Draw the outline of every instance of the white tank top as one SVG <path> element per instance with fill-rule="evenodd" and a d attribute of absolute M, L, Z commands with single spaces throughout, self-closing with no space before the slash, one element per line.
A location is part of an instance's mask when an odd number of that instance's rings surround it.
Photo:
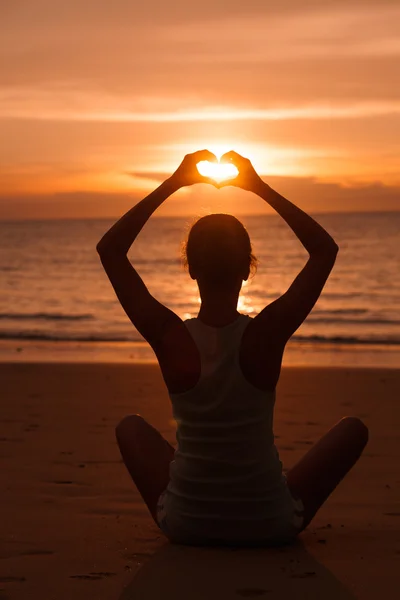
<path fill-rule="evenodd" d="M 274 444 L 273 419 L 275 392 L 262 391 L 246 380 L 239 365 L 239 351 L 243 332 L 252 318 L 241 314 L 233 323 L 221 328 L 207 326 L 196 318 L 186 320 L 185 324 L 192 336 L 201 355 L 201 375 L 196 386 L 186 392 L 170 394 L 174 415 L 177 425 L 177 447 L 174 459 L 170 465 L 170 480 L 166 491 L 165 504 L 168 523 L 177 528 L 183 524 L 194 535 L 204 533 L 204 528 L 216 535 L 225 536 L 234 529 L 239 530 L 241 522 L 248 534 L 253 536 L 261 521 L 265 524 L 290 519 L 293 512 L 293 507 L 277 450 Z"/>

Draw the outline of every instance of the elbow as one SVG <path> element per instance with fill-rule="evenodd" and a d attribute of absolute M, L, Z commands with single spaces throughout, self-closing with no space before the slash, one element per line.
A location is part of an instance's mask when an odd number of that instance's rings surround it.
<path fill-rule="evenodd" d="M 96 250 L 97 252 L 100 256 L 115 253 L 116 248 L 114 243 L 110 243 L 110 240 L 106 238 L 108 237 L 105 235 L 100 240 L 97 244 L 96 246 Z"/>
<path fill-rule="evenodd" d="M 97 244 L 96 246 L 96 250 L 97 252 L 100 256 L 106 252 L 106 246 L 103 241 L 104 240 L 100 240 Z"/>
<path fill-rule="evenodd" d="M 331 238 L 330 240 L 313 248 L 311 252 L 310 250 L 310 255 L 329 256 L 333 256 L 334 258 L 338 254 L 339 248 L 338 244 Z"/>
<path fill-rule="evenodd" d="M 109 245 L 107 238 L 107 234 L 106 234 L 101 237 L 101 239 L 97 242 L 96 249 L 96 250 L 99 255 L 103 254 L 103 253 Z"/>
<path fill-rule="evenodd" d="M 327 261 L 333 266 L 335 264 L 337 256 L 339 250 L 339 246 L 333 241 L 330 247 L 326 251 L 326 252 L 325 256 Z"/>
<path fill-rule="evenodd" d="M 335 261 L 339 250 L 339 246 L 332 239 L 332 243 L 327 246 L 324 251 L 324 254 L 326 257 Z"/>
<path fill-rule="evenodd" d="M 99 256 L 101 257 L 105 255 L 108 251 L 106 248 L 105 244 L 100 241 L 96 246 L 96 250 Z"/>
<path fill-rule="evenodd" d="M 339 251 L 339 247 L 337 243 L 334 241 L 333 240 L 332 248 L 332 252 L 336 255 L 337 255 Z"/>
<path fill-rule="evenodd" d="M 111 246 L 108 242 L 106 242 L 102 239 L 96 246 L 96 250 L 102 261 L 108 258 L 118 258 L 122 256 L 126 256 L 127 252 L 122 249 L 117 247 L 114 245 Z"/>

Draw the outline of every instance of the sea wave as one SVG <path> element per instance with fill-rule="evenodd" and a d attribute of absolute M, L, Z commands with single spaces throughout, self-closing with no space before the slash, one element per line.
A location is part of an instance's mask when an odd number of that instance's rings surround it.
<path fill-rule="evenodd" d="M 373 324 L 382 325 L 400 325 L 400 320 L 394 319 L 376 318 L 356 319 L 346 318 L 322 317 L 315 316 L 317 317 L 309 316 L 306 321 L 307 323 L 334 324 L 344 324 L 367 325 Z"/>
<path fill-rule="evenodd" d="M 58 321 L 72 321 L 91 320 L 95 318 L 91 313 L 83 314 L 74 314 L 52 313 L 48 313 L 40 312 L 38 313 L 0 313 L 0 320 L 35 320 Z"/>
<path fill-rule="evenodd" d="M 15 267 L 7 265 L 1 265 L 0 268 L 0 272 L 16 272 L 20 270 L 20 268 L 19 267 Z"/>
<path fill-rule="evenodd" d="M 315 335 L 295 335 L 290 339 L 295 341 L 304 342 L 351 345 L 380 345 L 395 346 L 400 345 L 400 338 L 394 337 L 386 338 L 370 337 L 372 338 L 352 336 L 326 336 L 314 334 Z"/>
<path fill-rule="evenodd" d="M 114 335 L 106 336 L 103 334 L 76 334 L 72 333 L 68 334 L 62 333 L 63 334 L 47 332 L 27 331 L 0 331 L 0 340 L 14 340 L 63 342 L 112 342 L 116 343 L 125 342 L 137 342 L 142 340 L 135 339 L 132 335 Z"/>
<path fill-rule="evenodd" d="M 0 340 L 29 341 L 72 342 L 79 342 L 122 343 L 126 342 L 131 343 L 143 342 L 143 339 L 139 339 L 135 336 L 135 332 L 131 335 L 115 335 L 111 334 L 108 336 L 103 333 L 83 334 L 47 333 L 32 331 L 0 331 Z M 314 335 L 293 335 L 290 341 L 320 344 L 341 345 L 363 345 L 400 346 L 400 337 L 392 337 L 388 338 L 380 337 L 336 336 L 326 336 L 314 334 Z"/>
<path fill-rule="evenodd" d="M 368 309 L 364 308 L 339 308 L 335 309 L 323 310 L 314 309 L 313 313 L 318 314 L 327 314 L 325 313 L 332 314 L 343 314 L 348 315 L 363 314 L 368 313 Z"/>
<path fill-rule="evenodd" d="M 364 309 L 334 309 L 334 310 L 315 312 L 307 318 L 307 323 L 320 324 L 339 324 L 372 325 L 400 325 L 400 320 L 375 317 L 362 318 L 341 318 L 341 315 L 355 316 L 369 313 Z M 40 313 L 0 313 L 0 320 L 21 321 L 84 321 L 95 320 L 96 316 L 90 313 L 76 314 L 52 313 L 38 312 Z M 188 308 L 187 303 L 175 303 L 174 308 L 177 309 Z"/>

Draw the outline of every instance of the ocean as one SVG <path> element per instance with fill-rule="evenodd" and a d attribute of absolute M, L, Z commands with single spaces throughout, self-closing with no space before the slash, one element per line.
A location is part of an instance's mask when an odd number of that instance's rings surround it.
<path fill-rule="evenodd" d="M 102 268 L 95 245 L 114 221 L 110 220 L 67 220 L 63 221 L 26 221 L 0 222 L 0 360 L 155 360 L 154 354 L 124 313 Z M 283 364 L 370 366 L 400 367 L 400 212 L 394 213 L 321 214 L 312 216 L 333 236 L 340 248 L 335 266 L 315 307 L 287 345 Z M 153 216 L 140 233 L 129 254 L 131 261 L 154 296 L 184 319 L 197 316 L 200 301 L 196 284 L 182 268 L 180 260 L 180 245 L 193 219 L 189 217 L 159 217 Z M 287 224 L 277 215 L 262 215 L 239 217 L 248 229 L 259 264 L 256 276 L 245 284 L 240 295 L 238 311 L 256 316 L 262 308 L 285 292 L 306 262 L 308 255 Z"/>

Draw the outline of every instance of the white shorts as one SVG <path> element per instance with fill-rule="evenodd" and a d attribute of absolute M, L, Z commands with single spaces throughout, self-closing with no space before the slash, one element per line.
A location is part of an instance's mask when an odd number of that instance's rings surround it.
<path fill-rule="evenodd" d="M 224 545 L 223 539 L 218 542 L 207 537 L 206 531 L 202 540 L 196 536 L 178 534 L 167 524 L 167 513 L 165 503 L 165 497 L 168 490 L 164 490 L 160 496 L 157 505 L 156 515 L 158 524 L 162 532 L 172 541 L 179 543 L 197 545 Z M 291 493 L 290 495 L 293 505 L 293 513 L 291 521 L 285 535 L 260 541 L 258 540 L 244 545 L 269 545 L 276 545 L 280 543 L 287 543 L 295 539 L 298 533 L 302 530 L 304 522 L 304 505 L 302 499 L 293 497 Z M 232 544 L 232 541 L 225 541 L 226 545 Z"/>

